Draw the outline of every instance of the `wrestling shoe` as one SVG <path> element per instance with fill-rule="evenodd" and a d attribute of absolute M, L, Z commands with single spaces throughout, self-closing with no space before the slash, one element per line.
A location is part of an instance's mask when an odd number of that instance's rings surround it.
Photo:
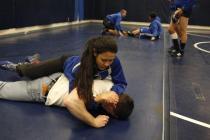
<path fill-rule="evenodd" d="M 176 52 L 176 49 L 173 45 L 172 47 L 168 49 L 168 53 L 171 53 L 169 54 L 174 53 Z"/>
<path fill-rule="evenodd" d="M 184 53 L 183 51 L 177 51 L 173 53 L 171 53 L 172 58 L 173 57 L 175 57 L 179 58 L 183 57 Z"/>
<path fill-rule="evenodd" d="M 25 59 L 25 62 L 31 63 L 31 64 L 35 63 L 39 63 L 40 61 L 40 54 L 37 53 L 31 56 L 27 56 Z"/>
<path fill-rule="evenodd" d="M 5 70 L 12 71 L 16 71 L 16 66 L 19 64 L 12 63 L 14 62 L 6 61 L 0 61 L 0 69 Z"/>
<path fill-rule="evenodd" d="M 149 40 L 154 41 L 157 39 L 155 37 L 150 37 L 152 38 Z"/>
<path fill-rule="evenodd" d="M 5 70 L 12 71 L 16 71 L 16 67 L 20 65 L 28 64 L 39 63 L 40 61 L 40 54 L 35 54 L 31 56 L 27 56 L 25 59 L 25 62 L 14 63 L 10 61 L 0 61 L 0 69 Z"/>

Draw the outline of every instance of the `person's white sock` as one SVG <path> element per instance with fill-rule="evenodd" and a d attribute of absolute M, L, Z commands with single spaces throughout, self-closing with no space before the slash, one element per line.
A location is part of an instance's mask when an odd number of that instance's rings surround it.
<path fill-rule="evenodd" d="M 178 39 L 178 37 L 177 33 L 174 33 L 170 35 L 172 39 Z"/>

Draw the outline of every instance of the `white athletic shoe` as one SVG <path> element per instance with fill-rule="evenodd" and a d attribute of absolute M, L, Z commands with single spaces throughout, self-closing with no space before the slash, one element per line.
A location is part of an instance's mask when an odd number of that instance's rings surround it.
<path fill-rule="evenodd" d="M 153 41 L 157 39 L 155 37 L 151 37 L 151 41 Z"/>

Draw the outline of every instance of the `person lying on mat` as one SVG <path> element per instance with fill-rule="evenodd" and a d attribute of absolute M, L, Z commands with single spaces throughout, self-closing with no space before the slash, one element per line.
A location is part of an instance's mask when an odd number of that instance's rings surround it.
<path fill-rule="evenodd" d="M 66 98 L 65 103 L 69 103 L 66 106 L 71 113 L 76 117 L 81 120 L 93 126 L 89 121 L 90 118 L 93 118 L 88 111 L 84 111 L 90 106 L 90 104 L 93 100 L 92 88 L 93 82 L 96 79 L 104 80 L 108 79 L 112 81 L 113 84 L 110 91 L 108 93 L 115 97 L 115 106 L 119 99 L 118 96 L 122 95 L 125 91 L 127 84 L 120 61 L 116 55 L 117 51 L 117 45 L 113 38 L 109 37 L 98 37 L 90 39 L 88 42 L 87 40 L 85 51 L 83 53 L 81 58 L 78 56 L 71 56 L 71 57 L 64 55 L 56 59 L 53 59 L 41 62 L 37 64 L 29 64 L 15 65 L 8 61 L 0 62 L 0 66 L 2 69 L 13 70 L 17 72 L 21 76 L 25 76 L 33 79 L 41 77 L 52 74 L 58 72 L 63 72 L 69 81 L 69 92 L 75 94 L 69 94 Z M 99 120 L 101 123 L 108 118 L 102 115 Z M 83 112 L 78 112 L 77 108 L 83 109 Z M 132 111 L 131 109 L 127 116 L 128 117 Z"/>
<path fill-rule="evenodd" d="M 112 116 L 118 119 L 126 119 L 130 115 L 132 111 L 134 106 L 132 98 L 125 94 L 120 94 L 120 95 L 110 92 L 111 88 L 114 84 L 109 80 L 94 80 L 93 85 L 93 98 L 90 105 L 86 110 L 85 104 L 83 99 L 80 99 L 76 88 L 69 93 L 69 82 L 65 75 L 61 73 L 56 73 L 48 76 L 42 77 L 34 80 L 28 81 L 22 81 L 10 82 L 0 81 L 0 99 L 5 99 L 9 100 L 22 101 L 43 102 L 48 106 L 55 105 L 67 108 L 73 115 L 87 124 L 93 127 L 98 128 L 103 127 L 107 124 L 109 120 L 109 116 Z M 104 115 L 99 115 L 95 117 L 89 112 L 92 110 L 96 110 L 101 108 L 106 111 Z"/>
<path fill-rule="evenodd" d="M 120 23 L 125 16 L 126 18 L 127 12 L 125 9 L 121 9 L 120 12 L 119 12 L 112 14 L 106 16 L 103 21 L 104 28 L 102 32 L 102 35 L 109 34 L 109 35 L 124 36 L 124 33 L 126 32 L 123 31 Z"/>
<path fill-rule="evenodd" d="M 150 27 L 142 27 L 138 29 L 133 29 L 135 30 L 129 31 L 127 32 L 129 36 L 134 37 L 138 37 L 142 39 L 149 39 L 153 41 L 154 40 L 156 40 L 160 38 L 160 35 L 162 31 L 162 27 L 160 18 L 154 13 L 151 13 L 148 18 L 149 18 L 150 23 L 151 22 L 149 26 Z"/>

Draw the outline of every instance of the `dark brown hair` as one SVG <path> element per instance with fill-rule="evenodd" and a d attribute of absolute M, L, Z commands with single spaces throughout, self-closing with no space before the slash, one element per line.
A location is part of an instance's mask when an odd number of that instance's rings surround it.
<path fill-rule="evenodd" d="M 152 18 L 150 19 L 155 19 L 157 16 L 157 14 L 153 12 L 151 12 L 149 16 L 150 17 Z"/>
<path fill-rule="evenodd" d="M 132 98 L 127 94 L 121 94 L 123 95 L 119 95 L 119 102 L 118 102 L 116 107 L 114 111 L 115 116 L 119 119 L 124 120 L 128 118 L 132 112 L 134 107 L 134 102 Z"/>

